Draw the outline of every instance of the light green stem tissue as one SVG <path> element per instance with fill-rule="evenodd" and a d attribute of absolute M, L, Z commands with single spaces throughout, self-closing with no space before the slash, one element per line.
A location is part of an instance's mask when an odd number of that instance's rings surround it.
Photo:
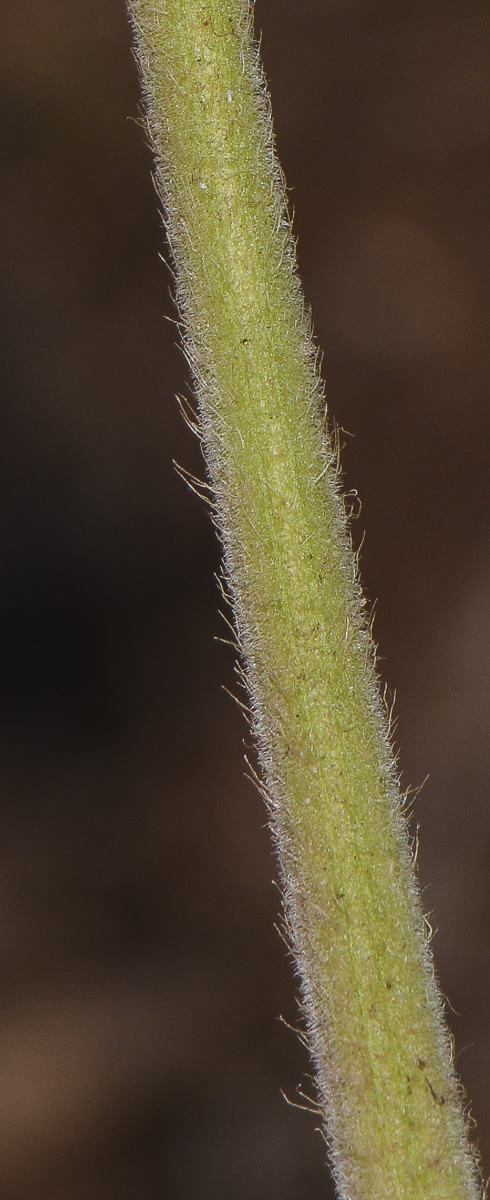
<path fill-rule="evenodd" d="M 133 0 L 130 4 L 168 237 L 176 275 L 176 293 L 198 402 L 200 427 L 224 552 L 224 572 L 232 602 L 281 872 L 287 928 L 300 971 L 302 1000 L 330 1156 L 340 1196 L 353 1200 L 476 1200 L 481 1191 L 471 1150 L 414 876 L 404 815 L 368 629 L 338 481 L 337 458 L 327 436 L 324 401 L 308 319 L 298 279 L 282 176 L 274 155 L 269 106 L 245 0 Z"/>

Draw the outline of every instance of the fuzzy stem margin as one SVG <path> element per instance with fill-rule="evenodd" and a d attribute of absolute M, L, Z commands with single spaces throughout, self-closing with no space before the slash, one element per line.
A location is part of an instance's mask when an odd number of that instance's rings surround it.
<path fill-rule="evenodd" d="M 250 8 L 246 0 L 129 0 L 172 258 L 185 347 L 194 377 L 203 444 L 214 494 L 214 509 L 224 548 L 225 570 L 245 672 L 283 884 L 287 927 L 299 968 L 304 1010 L 338 1194 L 351 1200 L 473 1200 L 481 1193 L 465 1122 L 415 882 L 392 752 L 338 479 L 336 459 L 325 428 L 324 401 L 309 324 L 297 275 L 283 181 L 274 153 L 269 103 L 252 37 Z"/>

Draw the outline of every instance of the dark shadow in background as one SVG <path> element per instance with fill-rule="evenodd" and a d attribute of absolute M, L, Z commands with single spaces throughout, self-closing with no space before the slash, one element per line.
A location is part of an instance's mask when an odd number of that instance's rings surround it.
<path fill-rule="evenodd" d="M 199 452 L 179 418 L 173 394 L 186 386 L 173 318 L 148 152 L 138 125 L 138 90 L 122 0 L 26 0 L 3 11 L 0 229 L 2 260 L 0 745 L 1 749 L 0 930 L 0 1190 L 3 1200 L 315 1200 L 329 1194 L 315 1119 L 284 1104 L 309 1073 L 303 1050 L 277 1017 L 297 1021 L 292 972 L 274 927 L 278 906 L 263 804 L 243 776 L 243 719 L 219 685 L 233 686 L 232 655 L 212 640 L 224 630 L 216 613 L 218 552 L 206 514 L 174 475 L 171 458 L 200 474 Z M 383 674 L 398 693 L 400 763 L 407 786 L 429 778 L 416 805 L 424 902 L 440 928 L 434 947 L 443 988 L 462 1017 L 451 1016 L 463 1077 L 472 1099 L 487 1171 L 490 1151 L 489 888 L 490 669 L 489 404 L 490 15 L 485 3 L 352 0 L 270 0 L 257 6 L 281 156 L 296 212 L 300 264 L 325 360 L 329 405 L 344 434 L 346 487 L 357 489 L 364 505 L 353 538 L 367 531 L 361 564 L 369 600 L 380 597 L 376 625 Z"/>

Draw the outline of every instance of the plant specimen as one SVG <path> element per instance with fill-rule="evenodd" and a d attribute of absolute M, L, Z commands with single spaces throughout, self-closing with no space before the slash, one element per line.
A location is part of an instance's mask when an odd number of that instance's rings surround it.
<path fill-rule="evenodd" d="M 260 760 L 261 780 L 278 849 L 288 935 L 300 969 L 302 1001 L 332 1164 L 340 1195 L 353 1200 L 461 1200 L 479 1195 L 478 1176 L 468 1137 L 413 871 L 403 809 L 374 659 L 339 482 L 336 447 L 328 432 L 322 386 L 296 267 L 282 176 L 274 154 L 269 104 L 252 35 L 250 9 L 245 0 L 131 0 L 132 15 L 176 285 L 184 345 L 194 380 L 198 406 L 197 424 L 207 463 L 214 515 L 224 549 L 224 585 L 231 602 Z"/>

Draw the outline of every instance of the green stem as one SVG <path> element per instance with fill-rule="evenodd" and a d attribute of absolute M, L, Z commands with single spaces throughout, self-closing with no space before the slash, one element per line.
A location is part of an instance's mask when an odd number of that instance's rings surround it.
<path fill-rule="evenodd" d="M 131 5 L 171 250 L 177 273 L 177 296 L 199 403 L 200 425 L 224 550 L 226 578 L 231 595 L 283 880 L 287 926 L 301 972 L 303 1002 L 338 1191 L 353 1200 L 460 1200 L 479 1195 L 477 1173 L 470 1149 L 415 882 L 387 727 L 338 483 L 336 462 L 325 431 L 323 395 L 295 263 L 281 175 L 274 157 L 268 104 L 252 39 L 246 0 L 133 0 Z"/>

